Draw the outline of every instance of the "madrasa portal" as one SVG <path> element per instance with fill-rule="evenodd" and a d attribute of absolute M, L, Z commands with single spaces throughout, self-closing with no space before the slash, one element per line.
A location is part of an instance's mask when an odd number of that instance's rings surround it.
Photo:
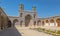
<path fill-rule="evenodd" d="M 53 16 L 45 18 L 38 18 L 36 10 L 36 6 L 32 6 L 32 10 L 31 11 L 29 10 L 24 10 L 24 5 L 22 4 L 19 5 L 18 16 L 7 16 L 9 20 L 10 20 L 12 24 L 11 23 L 12 26 L 17 25 L 21 26 L 22 27 L 36 27 L 45 26 L 50 27 L 48 26 L 53 27 L 60 27 L 60 15 L 56 16 Z M 3 11 L 2 9 L 3 14 L 4 13 L 5 14 Z M 0 8 L 0 10 L 1 9 L 3 8 Z M 1 10 L 0 11 L 1 13 Z M 6 16 L 5 15 L 5 17 L 6 17 Z"/>

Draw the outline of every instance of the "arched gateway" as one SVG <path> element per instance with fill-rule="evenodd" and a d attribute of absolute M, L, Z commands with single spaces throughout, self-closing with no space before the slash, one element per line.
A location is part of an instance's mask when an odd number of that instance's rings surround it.
<path fill-rule="evenodd" d="M 42 25 L 41 24 L 41 20 L 38 20 L 37 23 L 38 26 Z"/>
<path fill-rule="evenodd" d="M 13 27 L 18 21 L 19 23 L 18 19 L 14 19 L 13 22 Z"/>
<path fill-rule="evenodd" d="M 12 26 L 12 24 L 10 20 L 8 20 L 8 25 L 7 23 L 8 27 L 7 25 L 8 28 Z"/>
<path fill-rule="evenodd" d="M 31 18 L 31 14 L 30 16 L 29 14 L 25 16 L 25 27 L 29 26 L 30 21 L 32 17 Z"/>
<path fill-rule="evenodd" d="M 54 19 L 51 19 L 50 22 L 50 26 L 55 26 Z"/>

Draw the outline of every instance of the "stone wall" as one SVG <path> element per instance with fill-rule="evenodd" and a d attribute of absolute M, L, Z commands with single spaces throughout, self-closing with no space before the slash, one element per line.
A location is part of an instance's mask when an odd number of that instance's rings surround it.
<path fill-rule="evenodd" d="M 0 30 L 6 29 L 8 26 L 8 19 L 9 21 L 8 17 L 1 7 L 0 8 Z"/>
<path fill-rule="evenodd" d="M 41 26 L 48 26 L 55 27 L 53 26 L 58 27 L 60 27 L 60 15 L 57 16 L 56 16 L 45 18 L 40 18 L 37 20 L 40 20 L 41 24 L 40 22 Z M 44 25 L 43 23 L 44 21 Z"/>

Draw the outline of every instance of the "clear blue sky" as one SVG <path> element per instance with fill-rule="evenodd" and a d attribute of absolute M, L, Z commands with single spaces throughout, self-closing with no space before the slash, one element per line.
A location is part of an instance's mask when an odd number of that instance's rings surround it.
<path fill-rule="evenodd" d="M 1 7 L 5 9 L 4 10 L 8 16 L 18 16 L 19 4 L 22 2 L 24 5 L 24 9 L 27 10 L 32 10 L 32 6 L 35 5 L 36 5 L 37 16 L 38 15 L 40 17 L 47 17 L 51 16 L 58 15 L 60 14 L 60 0 L 0 0 L 1 3 L 0 4 Z"/>

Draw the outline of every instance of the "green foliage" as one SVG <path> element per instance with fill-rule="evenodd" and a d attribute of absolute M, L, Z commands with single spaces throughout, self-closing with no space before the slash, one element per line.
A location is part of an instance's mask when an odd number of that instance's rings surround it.
<path fill-rule="evenodd" d="M 60 34 L 60 29 L 58 32 L 57 30 L 57 34 Z"/>
<path fill-rule="evenodd" d="M 56 31 L 49 31 L 52 33 L 56 33 Z"/>
<path fill-rule="evenodd" d="M 50 30 L 47 30 L 43 28 L 34 28 L 34 30 L 36 30 L 40 32 L 42 32 L 53 35 L 54 36 L 60 36 L 60 30 L 56 32 L 56 30 L 53 31 L 49 29 Z"/>
<path fill-rule="evenodd" d="M 51 29 L 47 30 L 43 28 L 34 28 L 34 30 L 36 30 L 40 32 L 43 32 L 48 34 L 55 35 L 56 31 L 53 31 L 49 30 Z"/>

